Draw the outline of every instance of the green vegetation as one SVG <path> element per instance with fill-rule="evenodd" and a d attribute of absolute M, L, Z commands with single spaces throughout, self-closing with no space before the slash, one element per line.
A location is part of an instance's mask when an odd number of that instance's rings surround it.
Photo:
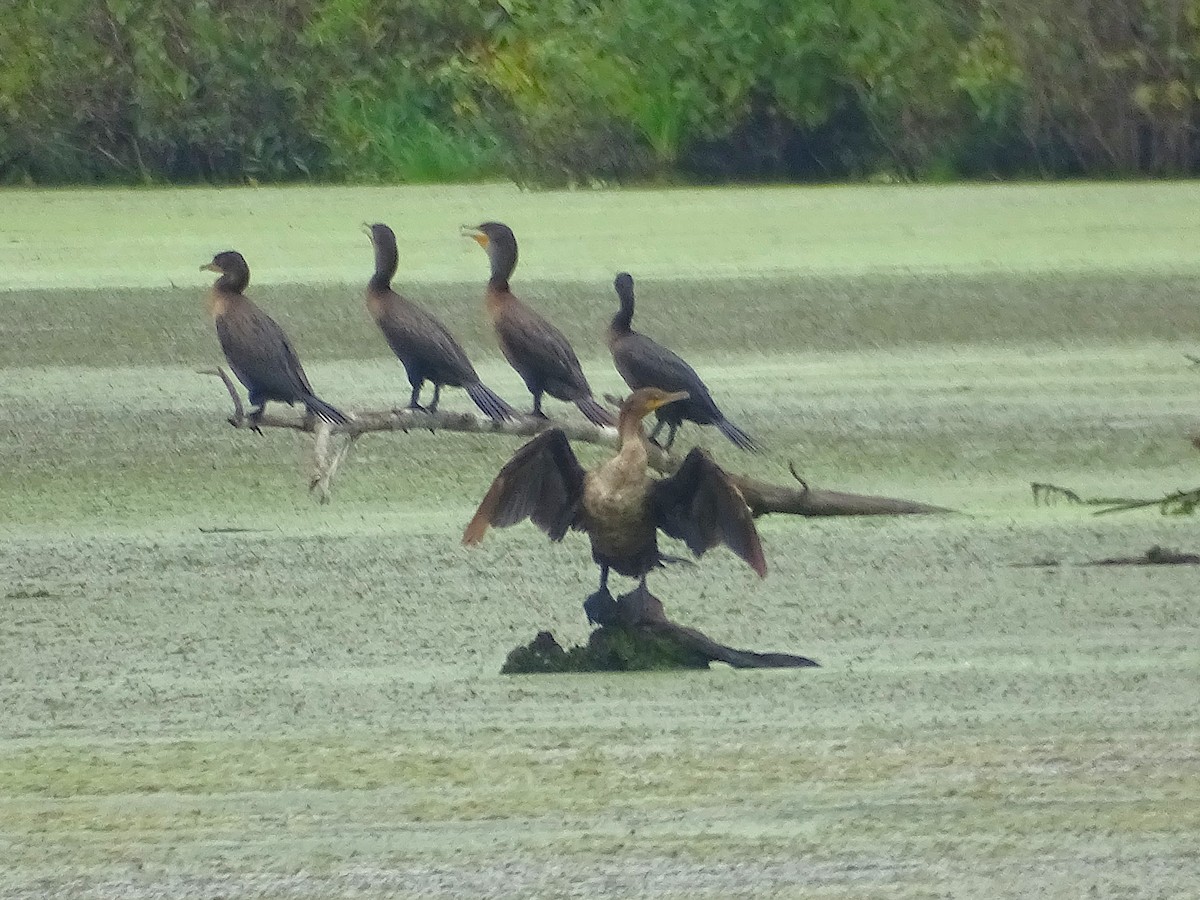
<path fill-rule="evenodd" d="M 9 0 L 0 41 L 0 183 L 274 182 L 300 179 L 425 182 L 508 176 L 528 183 L 555 183 L 652 177 L 689 180 L 878 178 L 940 180 L 957 177 L 1104 174 L 1178 175 L 1197 171 L 1196 112 L 1200 86 L 1200 0 L 1116 0 L 1102 5 L 1080 0 L 710 0 L 702 6 L 683 0 L 374 0 L 253 0 L 181 4 L 150 0 Z"/>
<path fill-rule="evenodd" d="M 1087 496 L 1144 495 L 1196 484 L 1197 373 L 1182 356 L 1200 343 L 1193 185 L 522 193 L 509 188 L 5 192 L 0 260 L 0 895 L 223 896 L 589 895 L 685 897 L 818 896 L 1186 896 L 1196 869 L 1199 666 L 1193 567 L 1080 567 L 1071 563 L 1165 547 L 1198 550 L 1194 520 L 1149 512 L 1094 518 L 1089 508 L 1032 506 L 1029 481 L 1065 483 Z M 683 432 L 732 468 L 783 481 L 789 460 L 817 485 L 953 505 L 966 515 L 902 520 L 763 520 L 770 575 L 760 583 L 727 553 L 663 573 L 654 586 L 671 616 L 733 646 L 802 653 L 822 661 L 822 670 L 499 677 L 505 653 L 544 627 L 571 645 L 587 640 L 581 604 L 596 575 L 577 534 L 555 546 L 529 526 L 496 531 L 475 551 L 457 543 L 474 503 L 516 441 L 477 435 L 375 434 L 362 439 L 325 508 L 304 495 L 304 438 L 230 430 L 223 387 L 194 370 L 221 360 L 201 303 L 211 276 L 195 270 L 219 248 L 243 248 L 255 273 L 251 292 L 289 328 L 318 390 L 349 409 L 393 405 L 408 393 L 400 369 L 361 308 L 370 250 L 356 223 L 380 217 L 397 227 L 404 259 L 399 287 L 444 314 L 490 385 L 520 406 L 528 402 L 481 322 L 482 254 L 456 227 L 488 217 L 508 219 L 524 242 L 514 287 L 568 331 L 598 392 L 621 389 L 597 337 L 614 305 L 610 284 L 616 266 L 638 277 L 640 326 L 689 356 L 726 407 L 769 447 L 756 459 L 693 427 Z M 465 411 L 470 401 L 451 390 L 443 402 Z"/>

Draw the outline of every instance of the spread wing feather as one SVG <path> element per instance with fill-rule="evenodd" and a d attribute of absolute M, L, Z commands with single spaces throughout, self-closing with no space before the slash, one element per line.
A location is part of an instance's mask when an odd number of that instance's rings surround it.
<path fill-rule="evenodd" d="M 571 448 L 564 432 L 556 428 L 543 432 L 520 448 L 496 477 L 464 533 L 463 542 L 468 545 L 480 542 L 489 526 L 504 527 L 529 519 L 556 541 L 561 540 L 569 528 L 578 527 L 585 472 Z"/>
<path fill-rule="evenodd" d="M 693 448 L 675 473 L 654 483 L 650 493 L 650 505 L 658 527 L 671 537 L 684 541 L 690 550 L 698 556 L 719 544 L 724 544 L 747 563 L 761 577 L 765 577 L 766 565 L 760 540 L 751 513 L 742 495 L 726 473 L 701 448 Z"/>

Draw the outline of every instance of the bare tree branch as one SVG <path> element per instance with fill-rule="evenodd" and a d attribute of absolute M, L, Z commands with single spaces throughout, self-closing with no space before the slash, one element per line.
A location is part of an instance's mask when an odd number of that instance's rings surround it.
<path fill-rule="evenodd" d="M 257 421 L 260 428 L 283 428 L 314 434 L 313 466 L 309 489 L 322 504 L 330 501 L 333 479 L 360 436 L 367 433 L 409 431 L 415 428 L 460 433 L 530 437 L 549 427 L 562 428 L 570 441 L 614 448 L 620 446 L 617 430 L 584 422 L 558 422 L 528 416 L 502 423 L 470 413 L 400 409 L 385 411 L 360 411 L 352 414 L 350 424 L 336 427 L 314 417 L 265 414 Z M 773 513 L 807 516 L 845 516 L 947 513 L 953 510 L 914 501 L 823 490 L 810 486 L 797 472 L 793 463 L 788 465 L 796 484 L 775 484 L 731 473 L 755 517 Z M 234 384 L 223 368 L 201 371 L 222 378 L 236 408 L 228 420 L 235 428 L 252 428 Z M 682 463 L 682 458 L 650 445 L 649 466 L 663 474 L 673 473 Z M 338 435 L 348 436 L 344 443 L 334 440 Z"/>
<path fill-rule="evenodd" d="M 343 461 L 345 461 L 360 435 L 353 433 L 339 442 L 334 439 L 332 427 L 327 422 L 318 419 L 315 424 L 315 431 L 313 451 L 313 469 L 310 479 L 309 490 L 321 504 L 327 504 L 332 499 L 332 481 Z"/>
<path fill-rule="evenodd" d="M 1200 488 L 1177 490 L 1156 498 L 1092 497 L 1084 498 L 1072 489 L 1046 483 L 1033 482 L 1031 486 L 1035 505 L 1050 505 L 1060 499 L 1077 505 L 1100 506 L 1093 514 L 1100 515 L 1156 507 L 1165 515 L 1192 515 L 1200 505 Z"/>
<path fill-rule="evenodd" d="M 220 377 L 228 391 L 234 406 L 234 415 L 227 420 L 235 427 L 241 427 L 245 420 L 245 409 L 239 393 L 234 383 L 222 366 L 214 369 L 197 370 L 199 374 L 205 374 Z"/>

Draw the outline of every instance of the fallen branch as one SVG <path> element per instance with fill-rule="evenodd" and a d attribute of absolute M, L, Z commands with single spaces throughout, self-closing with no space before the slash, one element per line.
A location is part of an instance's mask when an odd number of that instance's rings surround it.
<path fill-rule="evenodd" d="M 1115 557 L 1091 561 L 1087 565 L 1102 566 L 1144 566 L 1167 565 L 1200 565 L 1200 555 L 1183 552 L 1155 545 L 1150 548 L 1144 555 L 1135 557 Z"/>
<path fill-rule="evenodd" d="M 549 427 L 561 427 L 570 441 L 618 449 L 619 445 L 617 430 L 584 422 L 560 422 L 526 416 L 501 423 L 472 413 L 402 409 L 355 412 L 346 426 L 334 426 L 314 417 L 266 413 L 259 418 L 256 427 L 249 420 L 235 384 L 222 367 L 200 371 L 222 379 L 234 403 L 234 413 L 227 419 L 234 428 L 279 428 L 314 434 L 314 446 L 310 490 L 322 504 L 330 501 L 333 479 L 360 436 L 369 433 L 420 430 L 530 437 Z M 906 500 L 823 490 L 812 487 L 788 464 L 796 484 L 775 484 L 735 474 L 734 479 L 755 517 L 773 513 L 807 516 L 851 516 L 949 513 L 947 508 Z M 671 474 L 682 464 L 682 459 L 651 444 L 648 464 L 661 474 Z M 345 435 L 344 442 L 334 439 Z"/>
<path fill-rule="evenodd" d="M 904 515 L 953 512 L 945 508 L 908 500 L 817 489 L 812 487 L 796 472 L 794 463 L 789 462 L 789 469 L 798 486 L 774 484 L 738 475 L 733 476 L 755 518 L 770 513 L 800 515 L 813 517 L 830 516 Z"/>
<path fill-rule="evenodd" d="M 1093 512 L 1097 515 L 1154 507 L 1158 507 L 1163 515 L 1192 515 L 1200 504 L 1200 488 L 1176 491 L 1157 498 L 1122 498 L 1108 497 L 1084 498 L 1071 489 L 1047 483 L 1032 482 L 1031 487 L 1035 505 L 1051 505 L 1058 500 L 1064 500 L 1072 504 L 1104 507 Z"/>
<path fill-rule="evenodd" d="M 322 505 L 330 502 L 332 494 L 332 481 L 342 463 L 346 459 L 361 434 L 351 433 L 345 441 L 335 444 L 331 426 L 323 420 L 317 419 L 315 426 L 315 435 L 313 449 L 313 470 L 310 479 L 309 490 Z"/>

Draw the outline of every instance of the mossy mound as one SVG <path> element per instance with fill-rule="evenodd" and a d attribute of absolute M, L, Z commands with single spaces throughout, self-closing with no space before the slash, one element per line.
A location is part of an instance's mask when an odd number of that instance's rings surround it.
<path fill-rule="evenodd" d="M 542 631 L 528 644 L 512 649 L 501 669 L 501 674 L 591 672 L 620 672 L 708 668 L 710 657 L 692 648 L 686 647 L 670 637 L 641 627 L 612 625 L 594 629 L 586 645 L 564 649 L 550 632 Z"/>

